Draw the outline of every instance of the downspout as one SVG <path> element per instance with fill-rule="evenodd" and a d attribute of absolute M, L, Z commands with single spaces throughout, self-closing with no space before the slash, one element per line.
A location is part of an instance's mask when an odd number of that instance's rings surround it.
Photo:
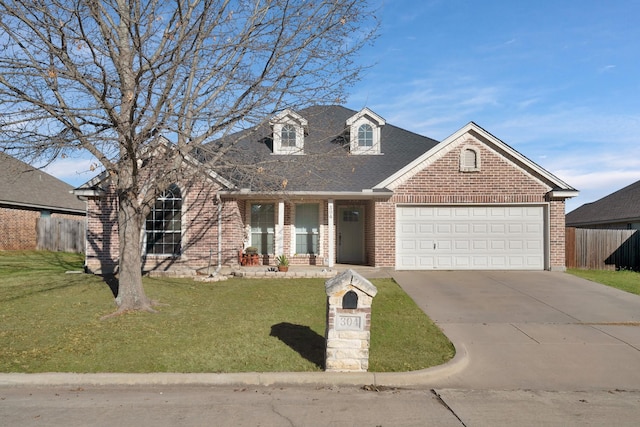
<path fill-rule="evenodd" d="M 222 204 L 220 194 L 216 192 L 217 212 L 217 223 L 218 227 L 217 240 L 218 249 L 217 260 L 217 265 L 216 269 L 211 276 L 216 276 L 220 271 L 222 267 Z"/>

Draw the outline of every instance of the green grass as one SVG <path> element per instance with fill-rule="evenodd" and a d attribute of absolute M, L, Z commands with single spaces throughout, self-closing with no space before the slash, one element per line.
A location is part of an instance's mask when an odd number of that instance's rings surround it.
<path fill-rule="evenodd" d="M 640 295 L 640 272 L 625 270 L 616 271 L 614 270 L 592 270 L 568 269 L 567 272 L 576 276 L 613 287 L 633 294 Z"/>
<path fill-rule="evenodd" d="M 82 257 L 72 254 L 41 252 L 0 252 L 0 372 L 240 372 L 321 371 L 323 362 L 326 297 L 323 279 L 232 279 L 220 282 L 203 283 L 185 279 L 143 279 L 147 295 L 167 305 L 158 307 L 159 313 L 136 313 L 100 320 L 102 316 L 115 311 L 112 292 L 99 276 L 80 274 L 66 274 L 67 270 L 81 270 Z M 380 372 L 415 370 L 442 364 L 454 356 L 454 350 L 450 342 L 392 279 L 371 280 L 379 291 L 373 302 L 370 370 Z"/>

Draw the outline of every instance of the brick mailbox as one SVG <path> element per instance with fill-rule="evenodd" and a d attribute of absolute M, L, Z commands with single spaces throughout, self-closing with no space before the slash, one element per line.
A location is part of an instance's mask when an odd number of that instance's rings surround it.
<path fill-rule="evenodd" d="M 356 272 L 350 269 L 325 282 L 327 297 L 326 344 L 325 370 L 335 372 L 364 372 L 368 371 L 371 321 L 371 307 L 373 298 L 377 293 L 377 289 L 372 283 Z"/>

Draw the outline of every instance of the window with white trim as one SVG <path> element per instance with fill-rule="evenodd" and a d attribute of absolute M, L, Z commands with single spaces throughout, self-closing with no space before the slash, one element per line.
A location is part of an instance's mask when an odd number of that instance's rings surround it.
<path fill-rule="evenodd" d="M 276 116 L 270 121 L 273 133 L 273 154 L 289 155 L 294 154 L 304 154 L 304 143 L 305 129 L 307 126 L 307 120 L 291 110 L 287 109 Z"/>
<path fill-rule="evenodd" d="M 181 251 L 182 225 L 182 198 L 180 189 L 177 185 L 173 184 L 158 197 L 147 218 L 145 225 L 145 237 L 146 241 L 145 250 L 146 254 L 161 255 L 179 255 Z"/>
<path fill-rule="evenodd" d="M 295 253 L 300 254 L 318 254 L 319 250 L 319 204 L 315 203 L 307 203 L 303 204 L 295 204 Z"/>
<path fill-rule="evenodd" d="M 275 204 L 271 203 L 255 203 L 251 205 L 250 221 L 251 237 L 250 246 L 256 247 L 260 255 L 275 254 L 274 244 L 275 228 Z"/>
<path fill-rule="evenodd" d="M 350 145 L 350 152 L 353 154 L 381 154 L 381 129 L 386 123 L 384 119 L 367 108 L 365 108 L 348 119 L 346 123 L 348 130 Z"/>
<path fill-rule="evenodd" d="M 357 143 L 359 147 L 373 147 L 373 129 L 371 125 L 366 123 L 359 126 L 358 131 L 358 143 Z"/>
<path fill-rule="evenodd" d="M 282 126 L 281 135 L 281 147 L 295 147 L 297 139 L 296 130 L 295 126 L 291 124 L 286 124 Z"/>

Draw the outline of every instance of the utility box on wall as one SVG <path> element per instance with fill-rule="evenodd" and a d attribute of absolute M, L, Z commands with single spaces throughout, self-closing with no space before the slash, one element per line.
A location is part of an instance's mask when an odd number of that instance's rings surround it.
<path fill-rule="evenodd" d="M 377 289 L 372 283 L 356 272 L 350 269 L 325 282 L 327 297 L 326 344 L 325 371 L 338 372 L 367 372 L 369 364 L 369 357 L 371 318 L 371 307 L 373 298 L 377 293 Z"/>

